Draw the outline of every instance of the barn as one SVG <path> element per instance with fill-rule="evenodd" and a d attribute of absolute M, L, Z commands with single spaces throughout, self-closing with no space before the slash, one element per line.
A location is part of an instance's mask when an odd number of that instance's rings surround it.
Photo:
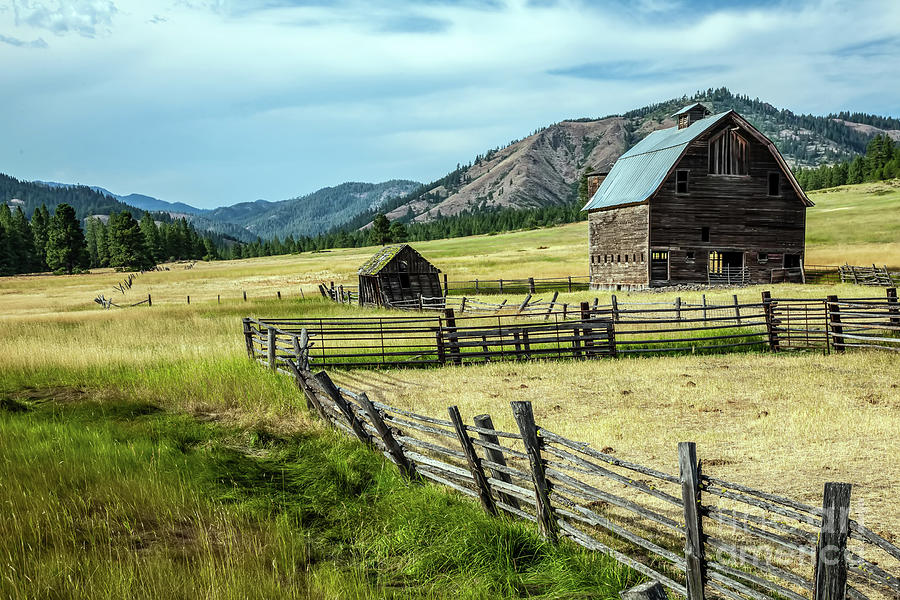
<path fill-rule="evenodd" d="M 442 296 L 442 291 L 439 276 L 439 270 L 407 243 L 384 246 L 359 268 L 359 304 L 388 305 L 395 302 L 405 300 L 416 300 L 421 296 L 427 298 L 436 298 Z"/>
<path fill-rule="evenodd" d="M 618 159 L 608 174 L 597 173 L 588 180 L 598 187 L 584 208 L 589 214 L 589 257 L 592 288 L 598 289 L 636 289 L 684 283 L 768 283 L 787 274 L 801 278 L 805 244 L 806 208 L 813 205 L 799 186 L 789 167 L 773 143 L 734 110 L 713 115 L 699 102 L 674 113 L 677 126 L 652 132 Z"/>

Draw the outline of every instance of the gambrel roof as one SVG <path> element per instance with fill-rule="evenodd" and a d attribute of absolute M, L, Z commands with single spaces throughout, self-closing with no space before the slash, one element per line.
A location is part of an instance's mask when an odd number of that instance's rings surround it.
<path fill-rule="evenodd" d="M 674 127 L 652 132 L 618 159 L 598 189 L 582 210 L 594 210 L 645 202 L 654 195 L 680 160 L 690 143 L 727 118 L 733 118 L 742 129 L 769 148 L 796 192 L 807 207 L 813 205 L 802 190 L 782 157 L 770 140 L 735 112 L 731 110 L 701 119 L 682 129 Z"/>

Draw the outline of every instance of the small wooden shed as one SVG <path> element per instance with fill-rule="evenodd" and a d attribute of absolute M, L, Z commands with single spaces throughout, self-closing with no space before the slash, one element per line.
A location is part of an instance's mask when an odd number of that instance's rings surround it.
<path fill-rule="evenodd" d="M 439 270 L 408 244 L 403 243 L 385 246 L 373 255 L 359 270 L 359 304 L 388 305 L 398 301 L 418 299 L 420 295 L 426 298 L 441 297 L 442 291 L 439 276 Z"/>

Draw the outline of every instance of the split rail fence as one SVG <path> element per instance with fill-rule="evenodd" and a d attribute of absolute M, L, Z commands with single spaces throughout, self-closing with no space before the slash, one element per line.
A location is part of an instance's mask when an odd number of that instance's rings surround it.
<path fill-rule="evenodd" d="M 426 415 L 370 400 L 364 392 L 337 387 L 325 371 L 310 371 L 315 337 L 305 328 L 291 335 L 290 351 L 261 357 L 248 345 L 248 355 L 276 371 L 292 376 L 308 404 L 326 423 L 384 454 L 412 481 L 437 483 L 474 499 L 492 516 L 503 513 L 536 522 L 543 537 L 555 544 L 561 535 L 590 550 L 603 552 L 681 596 L 701 600 L 708 596 L 733 600 L 845 600 L 900 598 L 900 548 L 851 517 L 850 484 L 826 483 L 821 507 L 724 480 L 702 466 L 694 443 L 679 443 L 677 453 L 678 474 L 638 464 L 554 433 L 536 423 L 530 401 L 511 402 L 515 431 L 497 429 L 490 415 L 478 415 L 467 424 L 457 407 L 450 406 L 445 417 Z"/>
<path fill-rule="evenodd" d="M 244 319 L 244 332 L 248 351 L 261 358 L 289 356 L 294 351 L 292 339 L 304 329 L 315 344 L 308 357 L 316 368 L 367 368 L 412 367 L 479 363 L 502 360 L 557 359 L 588 359 L 626 355 L 761 351 L 812 350 L 827 352 L 861 348 L 900 350 L 900 306 L 895 288 L 889 288 L 884 298 L 776 299 L 764 291 L 759 303 L 699 305 L 661 303 L 654 305 L 630 305 L 617 302 L 604 306 L 582 302 L 576 311 L 552 312 L 545 308 L 531 316 L 513 310 L 506 314 L 460 316 L 451 307 L 436 315 L 286 319 Z"/>

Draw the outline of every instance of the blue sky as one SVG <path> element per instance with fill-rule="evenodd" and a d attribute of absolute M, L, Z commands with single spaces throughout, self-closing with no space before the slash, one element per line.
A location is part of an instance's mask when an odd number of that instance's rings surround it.
<path fill-rule="evenodd" d="M 0 171 L 17 177 L 101 185 L 121 194 L 136 192 L 207 207 L 257 199 L 282 200 L 347 180 L 379 181 L 396 177 L 431 181 L 486 150 L 562 119 L 611 114 L 709 87 L 724 86 L 799 112 L 826 113 L 844 109 L 900 116 L 900 3 L 895 0 L 816 1 L 536 0 L 95 0 L 0 0 Z"/>

